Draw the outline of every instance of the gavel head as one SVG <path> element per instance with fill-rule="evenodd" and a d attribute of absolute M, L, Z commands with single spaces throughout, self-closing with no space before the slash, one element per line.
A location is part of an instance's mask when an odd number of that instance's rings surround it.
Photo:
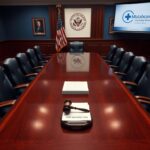
<path fill-rule="evenodd" d="M 64 103 L 63 111 L 67 116 L 70 112 L 71 108 L 70 107 L 72 103 L 71 100 L 65 100 Z"/>

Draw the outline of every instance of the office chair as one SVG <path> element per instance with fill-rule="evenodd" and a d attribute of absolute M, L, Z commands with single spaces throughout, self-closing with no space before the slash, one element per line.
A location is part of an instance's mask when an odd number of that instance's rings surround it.
<path fill-rule="evenodd" d="M 46 54 L 42 53 L 41 49 L 39 45 L 36 45 L 32 48 L 35 50 L 36 50 L 37 55 L 41 55 L 39 56 L 43 58 L 42 59 L 50 60 L 49 59 L 51 58 L 51 54 Z"/>
<path fill-rule="evenodd" d="M 17 88 L 15 89 L 12 85 L 8 78 L 4 72 L 4 70 L 0 65 L 0 118 L 2 118 L 9 110 L 13 104 L 15 104 L 17 98 L 18 98 L 21 93 L 20 94 L 18 90 L 17 92 Z"/>
<path fill-rule="evenodd" d="M 146 57 L 139 56 L 135 56 L 132 63 L 131 64 L 129 68 L 129 69 L 126 74 L 124 72 L 122 75 L 121 80 L 122 80 L 124 84 L 126 84 L 131 81 L 137 83 L 142 75 L 145 69 L 147 62 L 145 58 Z"/>
<path fill-rule="evenodd" d="M 70 52 L 75 53 L 79 53 L 84 51 L 84 42 L 76 41 L 72 41 L 74 42 L 70 42 L 69 45 L 70 48 L 69 49 Z"/>
<path fill-rule="evenodd" d="M 29 48 L 28 50 L 27 48 L 27 52 L 26 52 L 28 57 L 31 64 L 34 69 L 40 69 L 41 70 L 44 66 L 44 64 L 42 62 L 38 61 L 38 60 L 35 54 L 34 50 Z"/>
<path fill-rule="evenodd" d="M 133 82 L 128 83 L 128 85 L 132 86 L 131 92 L 133 93 L 138 100 L 146 110 L 150 113 L 150 83 L 149 85 L 150 81 L 150 64 L 147 64 L 146 68 L 142 76 L 137 84 Z"/>
<path fill-rule="evenodd" d="M 34 49 L 36 57 L 37 57 L 38 61 L 45 63 L 44 64 L 48 62 L 48 60 L 50 57 L 48 59 L 48 56 L 46 60 L 46 57 L 43 56 L 40 49 L 40 46 L 36 45 L 35 45 L 33 49 Z"/>
<path fill-rule="evenodd" d="M 30 75 L 36 76 L 38 74 L 39 70 L 32 68 L 32 67 L 28 59 L 26 54 L 24 53 L 18 53 L 16 56 L 16 58 L 18 62 L 18 65 L 19 63 L 21 70 L 22 68 L 22 72 L 27 76 L 31 76 Z"/>
<path fill-rule="evenodd" d="M 13 86 L 21 86 L 26 87 L 30 84 L 29 83 L 34 79 L 26 76 L 25 76 L 21 70 L 17 61 L 16 58 L 8 58 L 4 61 L 3 65 L 5 70 L 4 70 L 11 82 L 12 82 Z"/>
<path fill-rule="evenodd" d="M 117 48 L 111 63 L 110 62 L 110 67 L 115 68 L 117 68 L 123 56 L 124 52 L 125 52 L 123 48 Z"/>
<path fill-rule="evenodd" d="M 103 59 L 104 57 L 104 59 L 107 63 L 111 63 L 112 60 L 117 49 L 117 46 L 116 45 L 112 45 L 111 44 L 110 49 L 107 55 L 106 56 L 102 56 Z"/>
<path fill-rule="evenodd" d="M 120 72 L 120 73 L 123 72 L 121 73 L 126 73 L 128 71 L 129 67 L 131 64 L 133 60 L 134 56 L 135 55 L 131 52 L 125 52 L 125 53 L 122 58 L 120 63 L 118 67 L 117 65 L 114 69 L 116 74 Z"/>

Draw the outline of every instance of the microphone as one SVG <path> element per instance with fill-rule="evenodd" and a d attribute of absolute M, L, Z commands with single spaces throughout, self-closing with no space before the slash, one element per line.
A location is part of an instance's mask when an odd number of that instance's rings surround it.
<path fill-rule="evenodd" d="M 84 112 L 89 112 L 89 110 L 84 108 L 80 108 L 72 106 L 70 105 L 72 104 L 71 100 L 65 100 L 63 110 L 65 113 L 65 114 L 69 114 L 72 108 L 73 109 L 80 110 Z"/>

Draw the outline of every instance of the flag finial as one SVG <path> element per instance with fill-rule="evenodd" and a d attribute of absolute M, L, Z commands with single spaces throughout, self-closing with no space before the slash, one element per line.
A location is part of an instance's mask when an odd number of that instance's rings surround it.
<path fill-rule="evenodd" d="M 56 6 L 56 8 L 60 9 L 61 7 L 61 3 L 59 1 Z"/>
<path fill-rule="evenodd" d="M 59 1 L 56 6 L 56 7 L 58 11 L 58 15 L 60 15 L 61 11 L 61 3 Z"/>

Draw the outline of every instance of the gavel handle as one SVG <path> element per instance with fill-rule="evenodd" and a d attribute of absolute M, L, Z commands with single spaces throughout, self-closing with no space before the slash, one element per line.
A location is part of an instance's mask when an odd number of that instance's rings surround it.
<path fill-rule="evenodd" d="M 68 106 L 72 109 L 75 109 L 80 110 L 85 112 L 89 112 L 89 110 L 84 108 L 80 108 L 71 106 Z"/>

